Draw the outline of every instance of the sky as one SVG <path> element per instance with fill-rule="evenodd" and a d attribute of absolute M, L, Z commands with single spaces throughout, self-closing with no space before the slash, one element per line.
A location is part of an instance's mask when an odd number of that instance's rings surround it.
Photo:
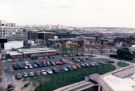
<path fill-rule="evenodd" d="M 135 0 L 0 0 L 0 20 L 4 20 L 8 22 L 14 22 L 18 24 L 19 25 L 27 25 L 25 24 L 31 25 L 36 24 L 38 25 L 43 24 L 41 25 L 48 24 L 59 24 L 69 26 L 76 26 L 85 27 L 83 26 L 92 27 L 130 27 L 135 28 Z"/>

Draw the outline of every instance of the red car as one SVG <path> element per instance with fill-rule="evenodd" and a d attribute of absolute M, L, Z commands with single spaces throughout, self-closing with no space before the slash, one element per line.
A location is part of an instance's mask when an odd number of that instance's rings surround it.
<path fill-rule="evenodd" d="M 78 69 L 82 67 L 78 64 L 75 64 L 75 65 Z"/>

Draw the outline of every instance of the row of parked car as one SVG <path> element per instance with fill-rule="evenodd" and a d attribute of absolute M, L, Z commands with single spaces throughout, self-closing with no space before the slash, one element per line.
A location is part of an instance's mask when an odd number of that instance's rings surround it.
<path fill-rule="evenodd" d="M 39 71 L 40 70 L 33 72 L 28 72 L 30 73 L 24 72 L 23 74 L 17 73 L 15 77 L 15 78 L 19 80 L 23 78 L 31 77 L 40 76 L 40 75 L 44 76 L 48 74 L 52 74 L 60 72 L 65 72 L 74 70 L 87 67 L 92 66 L 92 67 L 100 65 L 96 63 L 98 62 L 94 62 L 90 63 L 91 64 L 87 63 L 76 64 L 61 66 L 61 68 L 60 69 L 54 68 L 45 70 L 41 70 Z"/>
<path fill-rule="evenodd" d="M 40 68 L 49 66 L 62 65 L 66 63 L 66 62 L 61 59 L 58 61 L 41 61 L 37 62 L 37 61 L 33 63 L 28 63 L 30 62 L 26 61 L 22 64 L 18 64 L 16 63 L 12 65 L 13 69 L 16 70 L 29 69 L 36 68 Z"/>
<path fill-rule="evenodd" d="M 83 56 L 85 57 L 81 57 L 75 58 L 73 56 L 72 60 L 76 62 L 87 61 L 89 61 L 89 57 L 87 57 Z"/>

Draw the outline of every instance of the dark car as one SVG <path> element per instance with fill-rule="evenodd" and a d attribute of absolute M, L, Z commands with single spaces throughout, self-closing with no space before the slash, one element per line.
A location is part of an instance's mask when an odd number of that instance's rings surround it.
<path fill-rule="evenodd" d="M 47 65 L 46 61 L 42 61 L 42 64 L 45 68 Z"/>
<path fill-rule="evenodd" d="M 38 62 L 35 62 L 35 64 L 39 65 L 37 66 L 41 68 L 42 67 L 43 67 L 42 63 Z"/>
<path fill-rule="evenodd" d="M 7 87 L 7 91 L 14 91 L 14 87 L 13 84 L 8 84 Z"/>
<path fill-rule="evenodd" d="M 22 79 L 22 74 L 17 73 L 15 76 L 16 79 L 18 80 Z"/>
<path fill-rule="evenodd" d="M 20 68 L 20 70 L 24 69 L 24 66 L 22 64 L 17 64 L 19 70 Z"/>
<path fill-rule="evenodd" d="M 48 61 L 46 62 L 49 67 L 51 65 L 50 61 Z"/>
<path fill-rule="evenodd" d="M 54 68 L 52 68 L 52 70 L 54 73 L 58 73 L 59 72 L 58 69 Z"/>
<path fill-rule="evenodd" d="M 14 70 L 18 70 L 18 66 L 16 65 L 14 65 L 12 66 Z"/>
<path fill-rule="evenodd" d="M 73 70 L 73 67 L 69 65 L 67 66 L 66 66 L 70 71 Z"/>
<path fill-rule="evenodd" d="M 34 63 L 33 66 L 33 68 L 38 68 L 38 65 Z"/>
<path fill-rule="evenodd" d="M 55 66 L 56 64 L 54 61 L 50 61 L 51 65 Z"/>

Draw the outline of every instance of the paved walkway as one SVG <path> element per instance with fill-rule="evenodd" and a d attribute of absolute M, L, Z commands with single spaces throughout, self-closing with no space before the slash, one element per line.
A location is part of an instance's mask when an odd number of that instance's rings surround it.
<path fill-rule="evenodd" d="M 134 63 L 129 62 L 125 61 L 112 58 L 109 57 L 104 55 L 94 55 L 96 59 L 97 58 L 106 58 L 114 61 L 116 62 L 112 64 L 115 65 L 117 69 L 121 68 L 123 67 L 120 67 L 116 64 L 121 61 L 122 62 L 124 62 L 130 65 L 134 65 Z"/>

